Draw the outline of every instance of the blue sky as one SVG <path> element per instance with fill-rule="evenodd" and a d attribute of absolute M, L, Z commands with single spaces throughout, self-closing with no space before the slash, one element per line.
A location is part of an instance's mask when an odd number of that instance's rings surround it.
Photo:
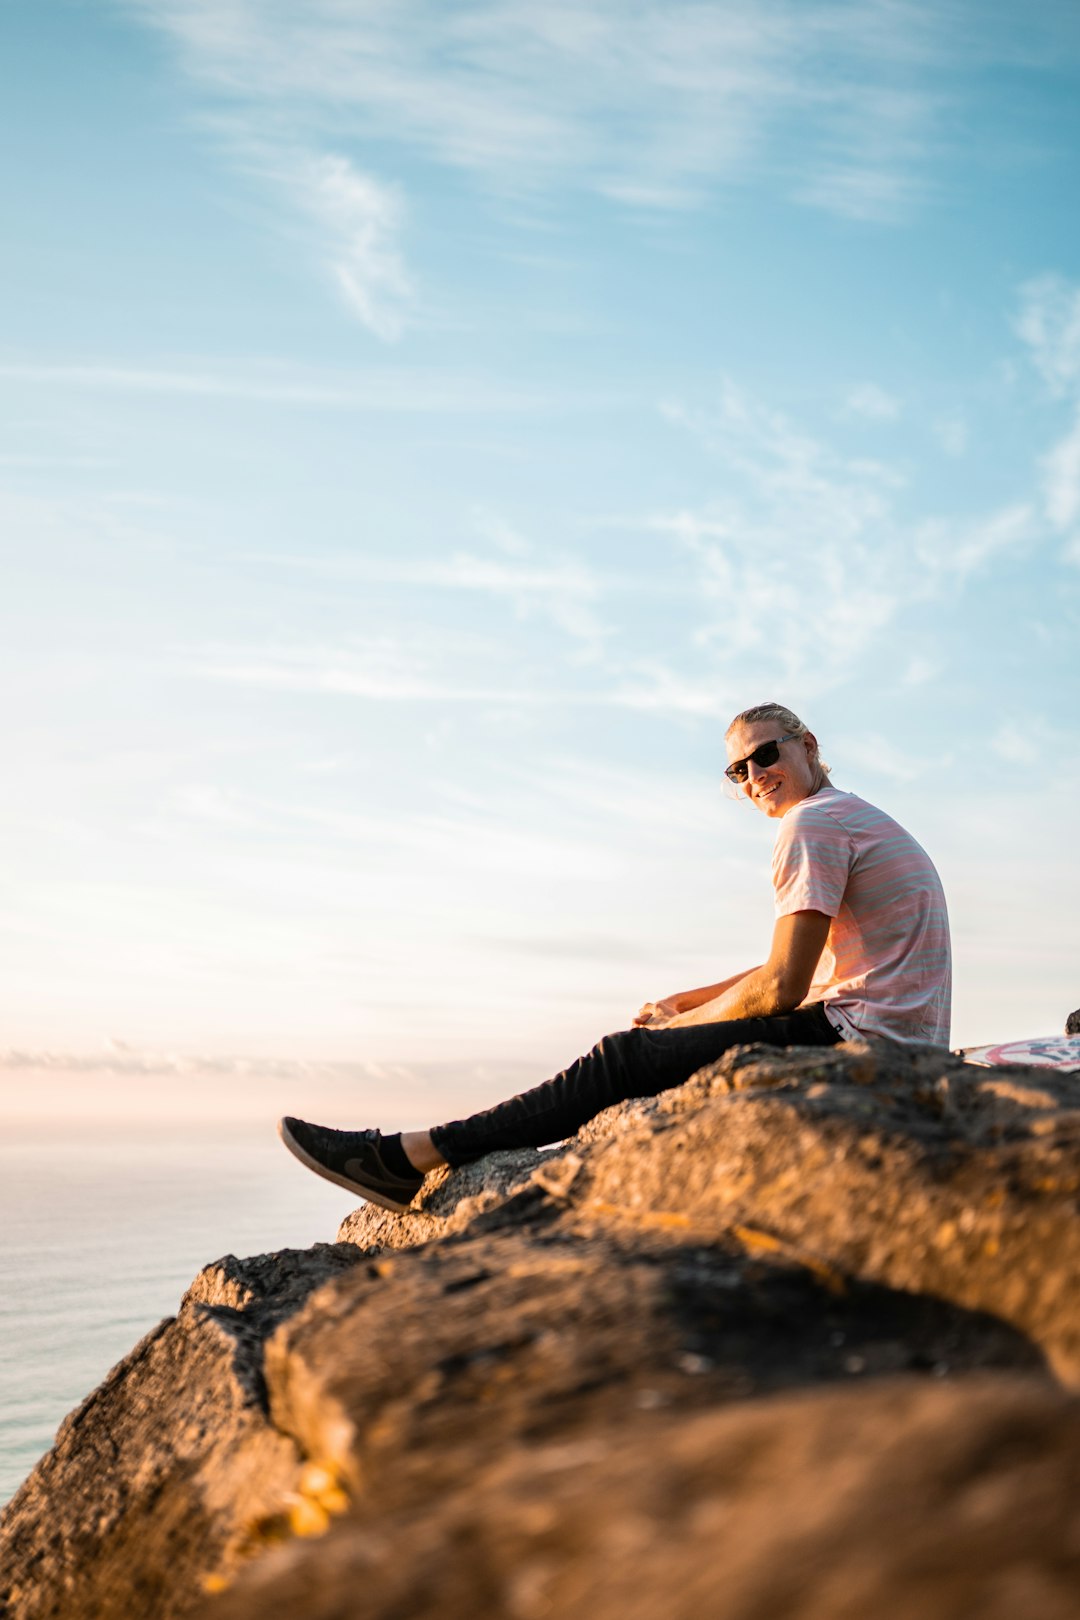
<path fill-rule="evenodd" d="M 644 1001 L 760 961 L 771 930 L 768 823 L 720 793 L 723 726 L 736 709 L 772 697 L 795 707 L 817 731 L 837 782 L 895 813 L 931 851 L 947 884 L 957 957 L 954 1040 L 968 1043 L 1055 1031 L 1080 997 L 1076 931 L 1080 578 L 1080 15 L 1072 4 L 770 3 L 274 3 L 270 0 L 5 1 L 0 11 L 3 252 L 0 256 L 0 540 L 5 787 L 0 799 L 0 1062 L 10 1108 L 32 1112 L 46 1091 L 67 1106 L 252 1109 L 313 1099 L 419 1123 L 558 1068 Z"/>

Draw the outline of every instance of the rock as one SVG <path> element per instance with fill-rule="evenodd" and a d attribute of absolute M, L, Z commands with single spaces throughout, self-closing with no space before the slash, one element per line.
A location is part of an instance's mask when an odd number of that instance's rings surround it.
<path fill-rule="evenodd" d="M 504 1228 L 549 1206 L 562 1229 L 581 1234 L 604 1229 L 612 1239 L 638 1246 L 652 1233 L 685 1243 L 737 1242 L 749 1253 L 771 1253 L 836 1276 L 850 1276 L 998 1316 L 1040 1348 L 1065 1383 L 1080 1384 L 1080 1295 L 1071 1284 L 1080 1263 L 1080 1225 L 1074 1217 L 1080 1182 L 1080 1074 L 1030 1068 L 978 1068 L 935 1048 L 903 1048 L 887 1042 L 854 1042 L 827 1049 L 738 1048 L 672 1091 L 600 1114 L 561 1153 L 502 1153 L 428 1182 L 414 1211 L 397 1218 L 366 1204 L 344 1221 L 338 1239 L 374 1247 L 412 1247 L 468 1230 Z"/>
<path fill-rule="evenodd" d="M 1080 1076 L 1036 1069 L 977 1069 L 941 1051 L 858 1042 L 826 1050 L 738 1049 L 673 1091 L 607 1111 L 556 1152 L 503 1153 L 429 1180 L 413 1210 L 399 1218 L 365 1205 L 344 1221 L 335 1246 L 214 1264 L 199 1275 L 179 1311 L 127 1359 L 69 1424 L 0 1521 L 0 1615 L 6 1620 L 204 1614 L 255 1620 L 494 1614 L 620 1617 L 905 1616 L 1064 1614 L 1080 1546 L 1074 1485 L 1080 1352 L 1076 1202 L 1080 1181 Z"/>
<path fill-rule="evenodd" d="M 267 1422 L 261 1341 L 312 1289 L 361 1258 L 355 1249 L 320 1244 L 315 1249 L 239 1261 L 230 1255 L 199 1274 L 174 1318 L 167 1318 L 112 1370 L 102 1385 L 63 1422 L 53 1446 L 0 1516 L 0 1617 L 115 1620 L 185 1613 L 202 1594 L 202 1577 L 232 1567 L 259 1540 L 259 1526 L 272 1524 L 295 1487 L 303 1464 L 294 1442 Z"/>
<path fill-rule="evenodd" d="M 1065 1034 L 1072 1035 L 1080 1034 L 1080 1009 L 1077 1009 L 1068 1015 L 1065 1026 Z"/>
<path fill-rule="evenodd" d="M 904 1379 L 692 1413 L 639 1412 L 571 1441 L 559 1437 L 495 1457 L 455 1493 L 426 1495 L 388 1515 L 356 1512 L 318 1544 L 294 1544 L 253 1567 L 240 1585 L 204 1610 L 204 1620 L 431 1620 L 482 1615 L 569 1620 L 796 1620 L 955 1620 L 960 1615 L 986 1620 L 1075 1620 L 1080 1563 L 1080 1403 L 1018 1380 L 983 1377 L 951 1387 Z"/>

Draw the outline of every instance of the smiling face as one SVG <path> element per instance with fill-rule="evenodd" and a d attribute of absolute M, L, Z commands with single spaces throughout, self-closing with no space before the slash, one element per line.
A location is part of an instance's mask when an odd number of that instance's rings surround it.
<path fill-rule="evenodd" d="M 755 749 L 784 735 L 784 728 L 775 719 L 748 723 L 740 722 L 727 734 L 726 743 L 729 763 L 747 759 L 747 777 L 740 790 L 769 818 L 783 817 L 790 809 L 817 790 L 823 784 L 818 760 L 817 742 L 812 733 L 788 740 L 780 746 L 779 756 L 773 765 L 762 767 L 748 757 Z"/>

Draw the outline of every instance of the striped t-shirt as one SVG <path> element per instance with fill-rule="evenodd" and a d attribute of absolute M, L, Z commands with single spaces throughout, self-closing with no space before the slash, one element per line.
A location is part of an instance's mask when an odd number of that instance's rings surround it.
<path fill-rule="evenodd" d="M 883 1035 L 902 1041 L 949 1045 L 951 1002 L 951 949 L 946 903 L 938 874 L 926 852 L 896 821 L 862 799 L 827 785 L 792 808 L 780 821 L 772 860 L 776 917 L 804 910 L 820 911 L 832 919 L 827 942 L 805 1002 L 825 1001 L 827 1015 L 842 1034 Z"/>

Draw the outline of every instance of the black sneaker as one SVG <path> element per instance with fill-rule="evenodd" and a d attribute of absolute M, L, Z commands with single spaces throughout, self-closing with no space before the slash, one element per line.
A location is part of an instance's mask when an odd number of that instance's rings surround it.
<path fill-rule="evenodd" d="M 395 1212 L 406 1211 L 426 1178 L 420 1171 L 413 1171 L 407 1176 L 387 1168 L 380 1152 L 381 1133 L 377 1129 L 346 1131 L 324 1127 L 287 1116 L 278 1122 L 278 1132 L 285 1146 L 307 1167 L 326 1179 L 360 1195 L 363 1199 Z"/>

